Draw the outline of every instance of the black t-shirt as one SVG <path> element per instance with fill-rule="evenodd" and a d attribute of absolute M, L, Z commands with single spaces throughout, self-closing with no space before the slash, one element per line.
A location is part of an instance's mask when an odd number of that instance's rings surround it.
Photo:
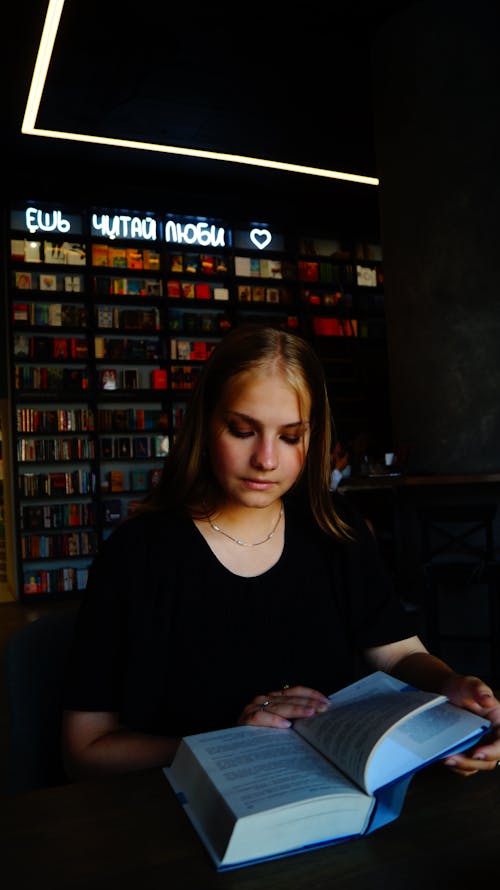
<path fill-rule="evenodd" d="M 339 508 L 355 528 L 356 542 L 341 543 L 320 531 L 305 508 L 292 497 L 285 498 L 285 546 L 281 557 L 273 567 L 257 577 L 245 578 L 233 574 L 220 563 L 190 518 L 166 513 L 145 513 L 129 519 L 112 533 L 91 566 L 86 593 L 80 609 L 66 683 L 65 706 L 68 710 L 117 711 L 123 724 L 135 730 L 179 736 L 234 725 L 242 709 L 256 695 L 299 683 L 328 694 L 353 681 L 359 674 L 359 654 L 363 649 L 411 637 L 416 631 L 405 613 L 382 566 L 376 543 L 364 522 L 352 512 L 344 496 L 335 495 Z"/>

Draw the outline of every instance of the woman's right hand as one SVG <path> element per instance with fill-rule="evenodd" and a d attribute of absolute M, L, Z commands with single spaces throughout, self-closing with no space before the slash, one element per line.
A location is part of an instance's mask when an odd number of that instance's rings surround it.
<path fill-rule="evenodd" d="M 243 710 L 238 720 L 238 725 L 247 725 L 280 728 L 289 728 L 292 724 L 293 720 L 310 716 L 326 711 L 330 705 L 327 697 L 318 691 L 307 687 L 298 685 L 291 687 L 287 686 L 277 691 L 273 691 L 263 695 L 257 695 Z"/>

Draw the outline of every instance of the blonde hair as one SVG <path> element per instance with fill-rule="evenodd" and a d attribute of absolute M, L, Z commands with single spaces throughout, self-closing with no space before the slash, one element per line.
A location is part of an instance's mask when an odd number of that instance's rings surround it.
<path fill-rule="evenodd" d="M 293 488 L 306 497 L 315 520 L 323 531 L 340 539 L 352 538 L 350 527 L 337 515 L 330 494 L 330 455 L 332 447 L 333 424 L 322 364 L 310 344 L 298 335 L 285 330 L 259 324 L 245 324 L 237 327 L 224 336 L 204 365 L 199 379 L 188 403 L 182 424 L 166 458 L 160 482 L 137 509 L 144 510 L 175 509 L 200 517 L 215 510 L 218 490 L 206 452 L 211 419 L 229 382 L 242 373 L 272 365 L 280 371 L 297 394 L 301 411 L 310 402 L 310 442 L 303 469 Z"/>

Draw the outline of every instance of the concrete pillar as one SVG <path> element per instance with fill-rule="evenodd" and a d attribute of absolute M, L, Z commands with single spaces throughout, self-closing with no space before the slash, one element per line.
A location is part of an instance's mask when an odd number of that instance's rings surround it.
<path fill-rule="evenodd" d="M 378 173 L 381 179 L 381 227 L 385 261 L 385 283 L 394 445 L 409 445 L 409 469 L 415 472 L 456 473 L 500 471 L 500 5 L 497 1 L 433 0 L 419 3 L 394 16 L 379 32 L 372 59 Z"/>

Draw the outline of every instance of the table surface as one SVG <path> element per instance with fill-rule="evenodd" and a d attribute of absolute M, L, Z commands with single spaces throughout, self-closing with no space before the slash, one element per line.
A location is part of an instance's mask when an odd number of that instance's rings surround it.
<path fill-rule="evenodd" d="M 500 483 L 500 473 L 454 474 L 438 474 L 416 475 L 394 474 L 382 472 L 378 474 L 348 477 L 340 482 L 340 490 L 346 491 L 351 490 L 374 490 L 384 488 L 424 487 L 439 486 L 446 486 L 479 485 L 495 483 Z"/>
<path fill-rule="evenodd" d="M 304 890 L 415 890 L 478 885 L 497 874 L 500 842 L 500 770 L 464 779 L 455 775 L 438 763 L 414 775 L 399 819 L 369 836 L 275 860 L 218 873 L 160 770 L 149 771 L 32 792 L 2 802 L 0 817 L 0 866 L 3 876 L 10 876 L 6 885 L 21 890 L 36 887 L 70 890 L 116 890 L 161 888 L 165 890 Z"/>

